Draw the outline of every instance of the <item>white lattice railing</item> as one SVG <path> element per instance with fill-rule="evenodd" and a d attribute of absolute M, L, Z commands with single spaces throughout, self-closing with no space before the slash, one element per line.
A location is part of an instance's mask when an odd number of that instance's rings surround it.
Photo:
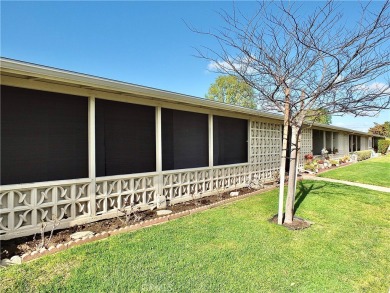
<path fill-rule="evenodd" d="M 156 192 L 156 176 L 151 175 L 149 176 L 133 176 L 129 175 L 127 178 L 122 176 L 118 179 L 96 179 L 96 215 L 101 215 L 106 213 L 113 212 L 122 207 L 126 201 L 142 208 L 152 205 L 155 200 Z"/>
<path fill-rule="evenodd" d="M 250 177 L 250 164 L 238 164 L 240 165 L 235 165 L 227 167 L 213 167 L 213 189 L 216 190 L 222 188 L 229 189 L 243 186 L 249 181 Z"/>
<path fill-rule="evenodd" d="M 239 164 L 225 166 L 201 168 L 178 172 L 174 171 L 164 172 L 163 177 L 163 195 L 173 203 L 179 202 L 193 197 L 194 196 L 206 196 L 221 188 L 226 189 L 231 189 L 245 185 L 249 181 L 250 170 L 249 163 Z"/>
<path fill-rule="evenodd" d="M 212 191 L 211 186 L 211 172 L 210 168 L 203 168 L 201 169 L 195 169 L 188 171 L 176 172 L 174 171 L 164 172 L 163 179 L 163 195 L 168 199 L 172 201 L 185 197 L 190 197 L 193 195 L 197 195 L 206 193 Z"/>
<path fill-rule="evenodd" d="M 60 220 L 61 226 L 66 226 L 75 219 L 86 219 L 92 216 L 91 209 L 90 180 L 75 180 L 71 182 L 57 184 L 52 182 L 39 184 L 24 184 L 18 188 L 12 188 L 2 187 L 0 194 L 0 235 L 5 238 L 12 238 L 11 236 L 20 234 L 27 235 L 39 231 L 40 227 L 43 222 L 50 224 Z"/>

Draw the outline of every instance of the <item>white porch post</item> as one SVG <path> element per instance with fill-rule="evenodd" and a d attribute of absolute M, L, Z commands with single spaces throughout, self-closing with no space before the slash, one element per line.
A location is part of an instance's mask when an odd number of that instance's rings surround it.
<path fill-rule="evenodd" d="M 353 136 L 351 135 L 349 135 L 349 152 L 353 152 Z"/>
<path fill-rule="evenodd" d="M 162 195 L 163 193 L 163 185 L 162 164 L 162 144 L 161 123 L 161 106 L 157 106 L 159 107 L 156 107 L 155 117 L 156 129 L 156 170 L 157 174 L 156 191 L 157 195 Z"/>
<path fill-rule="evenodd" d="M 89 178 L 91 181 L 89 188 L 90 200 L 90 212 L 91 216 L 96 216 L 96 157 L 95 134 L 95 97 L 91 95 L 88 99 L 88 148 L 89 174 Z"/>
<path fill-rule="evenodd" d="M 208 116 L 208 137 L 209 155 L 209 167 L 212 168 L 213 166 L 213 116 L 214 115 L 210 114 Z"/>
<path fill-rule="evenodd" d="M 251 147 L 252 140 L 251 129 L 251 121 L 252 120 L 248 119 L 247 128 L 247 155 L 248 155 L 247 159 L 249 167 L 248 181 L 251 177 L 252 178 L 253 167 L 251 159 L 252 158 Z"/>
<path fill-rule="evenodd" d="M 327 149 L 326 148 L 326 131 L 323 131 L 323 148 Z"/>
<path fill-rule="evenodd" d="M 355 135 L 355 147 L 354 151 L 357 151 L 358 149 L 358 137 L 359 136 Z"/>
<path fill-rule="evenodd" d="M 210 179 L 210 191 L 212 191 L 214 190 L 213 163 L 214 158 L 213 157 L 213 116 L 214 115 L 210 114 L 208 116 L 208 143 L 209 151 L 208 149 L 209 159 Z"/>
<path fill-rule="evenodd" d="M 334 146 L 334 140 L 333 142 L 334 138 L 334 134 L 335 133 L 331 132 L 331 150 L 333 154 Z"/>

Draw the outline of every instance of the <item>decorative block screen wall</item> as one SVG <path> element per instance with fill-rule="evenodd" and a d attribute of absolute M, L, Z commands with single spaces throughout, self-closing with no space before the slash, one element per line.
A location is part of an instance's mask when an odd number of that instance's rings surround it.
<path fill-rule="evenodd" d="M 208 169 L 197 170 L 177 173 L 178 172 L 168 173 L 163 175 L 163 195 L 172 201 L 176 199 L 177 200 L 184 197 L 190 197 L 193 195 L 197 195 L 212 191 L 211 177 L 212 171 Z"/>
<path fill-rule="evenodd" d="M 128 178 L 115 179 L 111 180 L 104 180 L 98 179 L 96 183 L 96 215 L 100 215 L 111 212 L 115 212 L 124 206 L 125 202 L 132 203 L 141 207 L 146 207 L 154 203 L 156 192 L 155 176 L 147 176 L 143 177 L 139 176 L 135 177 L 130 175 Z"/>
<path fill-rule="evenodd" d="M 31 234 L 39 231 L 42 222 L 48 223 L 48 227 L 56 220 L 61 222 L 62 226 L 66 226 L 71 221 L 75 219 L 86 219 L 92 216 L 91 207 L 90 180 L 87 181 L 61 185 L 45 185 L 45 183 L 37 187 L 24 188 L 9 190 L 3 190 L 0 194 L 0 235 L 7 235 L 17 234 L 21 232 L 31 231 Z"/>
<path fill-rule="evenodd" d="M 304 156 L 307 154 L 311 154 L 313 151 L 313 144 L 312 139 L 313 141 L 312 134 L 312 129 L 310 128 L 306 129 L 303 129 L 301 137 L 301 145 L 299 159 L 299 164 L 298 168 L 302 168 L 304 165 Z"/>
<path fill-rule="evenodd" d="M 276 171 L 279 171 L 282 142 L 282 125 L 265 122 L 251 121 L 250 134 L 250 156 L 251 172 L 259 178 L 262 179 L 270 179 L 274 176 Z"/>

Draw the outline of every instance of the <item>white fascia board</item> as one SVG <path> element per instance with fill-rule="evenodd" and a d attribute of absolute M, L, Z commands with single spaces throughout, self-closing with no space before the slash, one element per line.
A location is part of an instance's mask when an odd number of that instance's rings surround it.
<path fill-rule="evenodd" d="M 314 129 L 324 129 L 332 131 L 346 132 L 349 134 L 354 134 L 368 136 L 372 136 L 372 135 L 368 133 L 355 130 L 341 127 L 331 125 L 316 123 L 314 123 L 312 127 Z"/>

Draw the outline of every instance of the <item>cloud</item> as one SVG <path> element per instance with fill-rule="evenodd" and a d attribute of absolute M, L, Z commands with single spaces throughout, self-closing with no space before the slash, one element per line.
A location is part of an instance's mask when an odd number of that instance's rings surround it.
<path fill-rule="evenodd" d="M 389 85 L 384 84 L 384 83 L 379 82 L 375 82 L 370 84 L 369 83 L 368 88 L 376 90 L 386 90 L 383 92 L 390 94 L 390 89 Z"/>
<path fill-rule="evenodd" d="M 222 70 L 225 71 L 232 71 L 232 68 L 227 62 L 223 61 L 216 62 L 214 61 L 210 61 L 207 66 L 207 68 L 208 70 L 213 72 Z"/>
<path fill-rule="evenodd" d="M 360 85 L 356 88 L 359 89 L 367 91 L 382 91 L 387 94 L 390 94 L 390 89 L 389 85 L 386 84 L 381 82 L 373 82 L 369 84 Z"/>
<path fill-rule="evenodd" d="M 219 72 L 221 71 L 229 73 L 229 72 L 234 73 L 232 72 L 238 71 L 244 74 L 251 74 L 255 72 L 254 68 L 250 66 L 250 63 L 247 58 L 243 58 L 243 59 L 234 60 L 229 63 L 225 61 L 210 61 L 207 66 L 207 70 L 213 72 Z"/>

